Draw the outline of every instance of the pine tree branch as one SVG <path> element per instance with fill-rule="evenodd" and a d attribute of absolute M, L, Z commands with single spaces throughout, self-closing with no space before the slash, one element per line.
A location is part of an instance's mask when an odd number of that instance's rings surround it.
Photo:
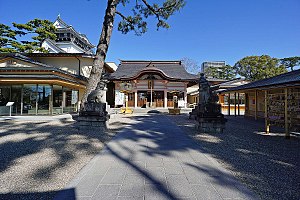
<path fill-rule="evenodd" d="M 124 20 L 130 23 L 133 23 L 132 20 L 128 19 L 129 18 L 125 16 L 121 13 L 117 11 L 116 10 L 116 14 L 117 14 Z"/>

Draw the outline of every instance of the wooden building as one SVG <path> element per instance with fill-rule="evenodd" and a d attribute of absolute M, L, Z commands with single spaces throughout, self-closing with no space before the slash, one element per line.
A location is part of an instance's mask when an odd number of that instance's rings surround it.
<path fill-rule="evenodd" d="M 227 90 L 222 93 L 229 95 L 234 93 L 234 97 L 241 93 L 245 93 L 245 117 L 251 117 L 256 120 L 261 119 L 265 120 L 266 129 L 266 133 L 269 133 L 270 126 L 274 125 L 284 127 L 285 129 L 286 136 L 289 137 L 290 133 L 300 132 L 300 69 L 269 78 L 253 82 L 233 88 Z"/>
<path fill-rule="evenodd" d="M 175 95 L 178 100 L 179 107 L 187 107 L 187 87 L 193 84 L 196 84 L 198 80 L 198 76 L 190 74 L 185 70 L 180 61 L 128 61 L 122 60 L 116 72 L 111 74 L 111 79 L 115 84 L 115 102 L 116 106 L 120 106 L 124 105 L 124 98 L 128 98 L 128 106 L 133 107 L 153 107 L 162 108 L 173 107 L 173 99 Z M 125 82 L 127 86 L 130 85 L 130 89 L 125 91 L 127 96 L 123 96 Z"/>

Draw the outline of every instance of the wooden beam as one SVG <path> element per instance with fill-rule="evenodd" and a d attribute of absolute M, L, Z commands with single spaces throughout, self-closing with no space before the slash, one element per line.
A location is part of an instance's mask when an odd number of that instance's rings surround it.
<path fill-rule="evenodd" d="M 228 95 L 228 116 L 230 116 L 230 92 Z"/>
<path fill-rule="evenodd" d="M 265 92 L 265 114 L 264 112 L 265 118 L 265 130 L 266 134 L 269 134 L 270 126 L 268 118 L 268 93 L 266 89 Z"/>
<path fill-rule="evenodd" d="M 238 116 L 240 116 L 240 94 L 239 92 L 237 97 L 238 101 Z"/>
<path fill-rule="evenodd" d="M 258 109 L 257 102 L 257 95 L 258 97 L 257 93 L 258 93 L 256 89 L 255 92 L 255 120 L 257 120 L 257 113 L 258 112 L 257 109 L 258 111 L 257 107 Z"/>
<path fill-rule="evenodd" d="M 234 94 L 234 115 L 236 118 L 236 91 Z"/>
<path fill-rule="evenodd" d="M 285 118 L 285 136 L 288 140 L 290 137 L 289 129 L 288 116 L 288 89 L 286 88 L 284 89 L 285 93 L 285 116 L 284 114 Z"/>

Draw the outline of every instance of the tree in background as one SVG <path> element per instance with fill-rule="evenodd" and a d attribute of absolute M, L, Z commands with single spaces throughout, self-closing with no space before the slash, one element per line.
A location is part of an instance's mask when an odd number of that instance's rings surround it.
<path fill-rule="evenodd" d="M 116 15 L 120 16 L 121 20 L 118 24 L 118 30 L 125 34 L 131 31 L 134 31 L 136 35 L 141 35 L 147 31 L 147 24 L 146 20 L 149 17 L 154 17 L 157 21 L 156 25 L 157 29 L 162 28 L 168 28 L 170 27 L 166 21 L 176 12 L 180 10 L 185 4 L 185 0 L 164 0 L 161 4 L 155 3 L 151 3 L 147 0 L 137 0 L 130 4 L 130 0 L 107 0 L 107 5 L 106 9 L 100 37 L 96 50 L 96 53 L 93 65 L 84 96 L 83 97 L 82 102 L 86 102 L 88 94 L 95 89 L 100 79 L 109 46 L 113 28 Z M 132 10 L 132 15 L 128 15 L 124 14 L 129 12 L 121 12 L 117 10 L 117 6 L 120 4 L 128 11 Z M 126 4 L 128 6 L 125 8 Z"/>
<path fill-rule="evenodd" d="M 54 40 L 56 39 L 55 28 L 53 25 L 53 23 L 48 20 L 34 19 L 24 24 L 20 24 L 14 23 L 13 24 L 14 29 L 4 24 L 0 24 L 0 52 L 8 53 L 13 52 L 31 53 L 35 51 L 44 52 L 48 52 L 40 46 L 42 41 L 48 38 Z M 26 40 L 22 40 L 21 41 L 22 37 L 26 37 Z M 32 38 L 28 41 L 28 37 Z"/>
<path fill-rule="evenodd" d="M 279 59 L 275 58 L 271 58 L 271 57 L 267 55 L 264 55 L 260 56 L 248 56 L 240 60 L 234 65 L 234 69 L 236 70 L 236 73 L 243 77 L 247 80 L 252 81 L 260 80 L 265 78 L 269 78 L 283 73 L 287 72 L 285 66 L 281 64 Z"/>
<path fill-rule="evenodd" d="M 290 70 L 293 71 L 295 66 L 300 66 L 300 57 L 298 57 L 294 56 L 296 57 L 291 57 L 280 59 L 281 63 L 287 68 L 288 68 L 292 69 Z"/>
<path fill-rule="evenodd" d="M 220 67 L 209 67 L 205 68 L 205 69 L 204 73 L 206 77 L 219 78 L 217 79 L 231 80 L 235 78 L 236 77 L 236 73 L 233 67 L 227 64 L 227 65 Z"/>
<path fill-rule="evenodd" d="M 182 60 L 182 64 L 187 72 L 193 74 L 199 74 L 200 70 L 200 64 L 196 61 L 192 59 L 186 57 L 181 59 Z"/>

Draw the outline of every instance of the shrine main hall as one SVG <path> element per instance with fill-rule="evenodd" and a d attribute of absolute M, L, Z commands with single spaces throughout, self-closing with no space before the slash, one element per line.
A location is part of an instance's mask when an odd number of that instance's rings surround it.
<path fill-rule="evenodd" d="M 165 108 L 172 107 L 174 106 L 173 101 L 174 95 L 177 98 L 179 107 L 187 108 L 187 87 L 197 84 L 199 78 L 197 75 L 189 74 L 185 69 L 181 62 L 182 61 L 129 61 L 121 60 L 120 64 L 115 72 L 111 74 L 110 78 L 115 84 L 115 106 L 120 106 L 123 104 L 124 92 L 128 101 L 128 106 L 138 108 L 138 107 Z M 127 89 L 123 87 L 126 85 Z"/>

